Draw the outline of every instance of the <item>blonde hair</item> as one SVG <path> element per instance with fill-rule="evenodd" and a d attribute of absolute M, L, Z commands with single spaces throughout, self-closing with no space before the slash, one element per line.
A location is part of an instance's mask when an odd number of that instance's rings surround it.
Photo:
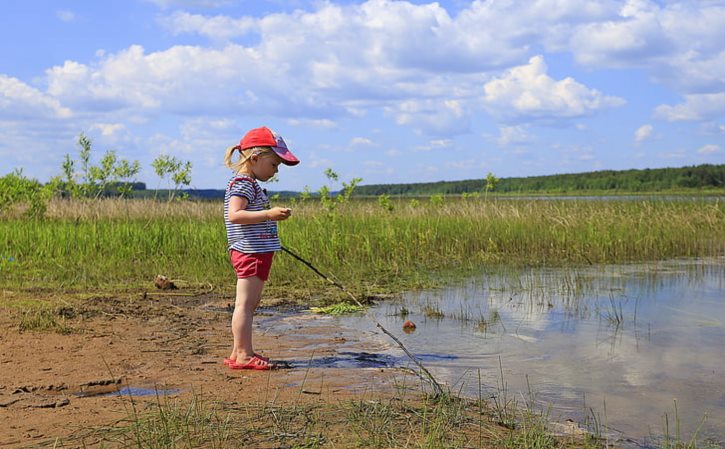
<path fill-rule="evenodd" d="M 272 155 L 275 154 L 271 147 L 254 147 L 243 150 L 242 151 L 239 145 L 235 145 L 226 149 L 224 161 L 226 166 L 233 170 L 236 173 L 249 171 L 248 169 L 250 159 L 255 155 L 262 156 Z M 239 159 L 233 160 L 234 151 L 239 151 Z"/>

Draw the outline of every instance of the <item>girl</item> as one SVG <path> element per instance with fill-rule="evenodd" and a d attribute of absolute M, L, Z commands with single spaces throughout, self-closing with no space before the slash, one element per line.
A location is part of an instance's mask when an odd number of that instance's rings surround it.
<path fill-rule="evenodd" d="M 291 214 L 291 209 L 278 207 L 270 208 L 268 197 L 257 181 L 267 181 L 277 173 L 279 164 L 295 165 L 300 162 L 287 147 L 282 137 L 266 127 L 250 130 L 237 145 L 226 149 L 225 164 L 236 173 L 227 184 L 224 205 L 224 213 L 230 259 L 237 275 L 235 306 L 231 323 L 233 338 L 232 354 L 223 363 L 233 369 L 267 370 L 274 367 L 269 359 L 253 352 L 252 329 L 253 314 L 260 302 L 263 288 L 270 272 L 274 252 L 281 249 L 276 222 L 288 219 Z M 232 160 L 236 150 L 241 154 L 236 161 Z"/>

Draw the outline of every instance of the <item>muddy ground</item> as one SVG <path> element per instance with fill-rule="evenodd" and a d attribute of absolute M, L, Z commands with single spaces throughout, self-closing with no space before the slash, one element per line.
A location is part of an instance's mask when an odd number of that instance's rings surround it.
<path fill-rule="evenodd" d="M 331 318 L 300 311 L 289 313 L 283 308 L 260 310 L 254 322 L 255 350 L 281 363 L 284 368 L 272 371 L 231 370 L 221 364 L 231 348 L 230 322 L 233 299 L 224 294 L 172 293 L 72 298 L 59 295 L 42 298 L 53 305 L 54 315 L 71 331 L 67 334 L 51 329 L 20 330 L 21 308 L 1 307 L 0 324 L 0 448 L 53 447 L 60 441 L 65 447 L 94 446 L 93 429 L 107 428 L 128 420 L 130 413 L 158 400 L 156 392 L 165 397 L 190 398 L 201 393 L 207 402 L 220 401 L 229 404 L 257 401 L 300 401 L 337 403 L 343 399 L 371 393 L 394 394 L 402 382 L 414 385 L 419 381 L 408 372 L 400 358 L 391 356 L 390 344 L 383 337 L 337 328 Z M 19 294 L 5 291 L 0 299 L 17 303 Z M 120 391 L 136 395 L 134 401 Z"/>

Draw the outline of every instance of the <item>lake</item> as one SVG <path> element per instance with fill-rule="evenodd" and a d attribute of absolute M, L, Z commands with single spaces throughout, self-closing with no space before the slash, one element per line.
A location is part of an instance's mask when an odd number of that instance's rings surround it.
<path fill-rule="evenodd" d="M 725 448 L 725 258 L 690 261 L 674 261 L 646 264 L 560 269 L 543 268 L 486 273 L 458 285 L 438 290 L 406 293 L 399 301 L 382 301 L 368 312 L 412 351 L 441 383 L 464 395 L 502 398 L 548 411 L 551 421 L 573 420 L 629 447 L 648 447 L 666 432 L 673 438 L 678 424 L 684 441 L 697 431 L 698 439 Z M 402 352 L 389 337 L 376 330 L 371 320 L 351 316 L 336 318 L 338 326 L 367 333 L 387 347 L 384 352 L 400 356 Z M 406 333 L 401 326 L 407 319 L 417 324 L 414 332 Z M 404 354 L 399 360 L 406 363 Z"/>

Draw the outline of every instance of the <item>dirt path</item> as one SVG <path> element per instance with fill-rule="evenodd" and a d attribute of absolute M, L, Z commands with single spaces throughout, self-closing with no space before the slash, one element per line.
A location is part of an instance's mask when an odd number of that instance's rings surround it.
<path fill-rule="evenodd" d="M 336 401 L 370 391 L 391 393 L 401 377 L 412 383 L 412 376 L 397 368 L 402 365 L 383 340 L 373 335 L 355 334 L 339 328 L 328 318 L 301 313 L 289 314 L 278 311 L 260 311 L 255 321 L 255 350 L 283 363 L 286 368 L 270 372 L 234 371 L 222 366 L 222 360 L 229 352 L 231 341 L 229 326 L 231 311 L 230 298 L 209 295 L 185 296 L 176 294 L 133 298 L 101 297 L 71 302 L 59 311 L 73 331 L 67 335 L 51 331 L 19 331 L 18 311 L 5 309 L 0 318 L 0 420 L 0 448 L 52 447 L 56 438 L 70 438 L 99 427 L 113 425 L 124 420 L 145 402 L 157 402 L 156 391 L 162 396 L 189 397 L 201 393 L 209 400 L 240 404 L 251 399 L 262 401 L 269 397 L 281 402 L 293 398 L 309 401 Z M 137 393 L 151 393 L 130 401 L 128 395 L 106 395 L 128 388 Z"/>

